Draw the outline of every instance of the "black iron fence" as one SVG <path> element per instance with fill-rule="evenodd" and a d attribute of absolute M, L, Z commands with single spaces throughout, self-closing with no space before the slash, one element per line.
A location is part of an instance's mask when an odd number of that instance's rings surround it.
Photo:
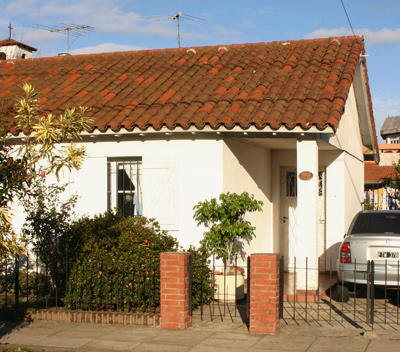
<path fill-rule="evenodd" d="M 293 262 L 285 267 L 283 258 L 281 262 L 280 313 L 281 319 L 309 322 L 313 321 L 346 322 L 356 326 L 363 324 L 371 325 L 378 324 L 400 324 L 400 261 L 381 261 L 378 265 L 373 261 L 368 261 L 363 267 L 354 262 L 346 266 L 338 274 L 330 262 L 330 270 L 321 270 L 320 260 L 317 267 L 308 266 L 308 259 L 305 260 L 305 265 L 298 265 L 295 257 Z"/>
<path fill-rule="evenodd" d="M 94 311 L 136 312 L 155 312 L 159 310 L 160 302 L 160 270 L 159 257 L 154 257 L 133 253 L 122 256 L 107 252 L 104 257 L 95 258 L 89 252 L 83 255 L 76 253 L 74 258 L 69 255 L 52 262 L 42 263 L 36 255 L 18 257 L 13 259 L 9 259 L 0 263 L 0 308 L 54 308 Z"/>
<path fill-rule="evenodd" d="M 199 314 L 202 321 L 205 317 L 213 321 L 215 318 L 223 321 L 226 317 L 230 320 L 236 317 L 240 318 L 247 323 L 249 314 L 248 308 L 250 275 L 249 268 L 249 264 L 245 265 L 238 265 L 238 258 L 229 266 L 220 263 L 219 265 L 214 255 L 210 259 L 202 258 L 192 259 L 189 264 L 190 282 L 190 314 Z M 249 263 L 250 256 L 245 262 Z M 194 308 L 197 311 L 193 312 Z"/>

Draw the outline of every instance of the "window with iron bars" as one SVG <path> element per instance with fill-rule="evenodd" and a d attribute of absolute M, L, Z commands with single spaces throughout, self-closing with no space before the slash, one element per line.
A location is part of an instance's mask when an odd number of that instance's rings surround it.
<path fill-rule="evenodd" d="M 286 175 L 286 196 L 289 197 L 297 197 L 297 173 L 294 171 L 288 171 Z M 320 171 L 318 173 L 318 196 L 324 196 L 325 180 L 325 176 L 324 172 Z"/>
<path fill-rule="evenodd" d="M 118 208 L 124 216 L 128 216 L 143 215 L 142 188 L 142 157 L 123 157 L 119 158 L 107 158 L 108 174 L 108 210 Z"/>

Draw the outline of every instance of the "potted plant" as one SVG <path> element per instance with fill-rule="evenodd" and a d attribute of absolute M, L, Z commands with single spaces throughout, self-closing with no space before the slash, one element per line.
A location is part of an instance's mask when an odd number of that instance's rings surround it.
<path fill-rule="evenodd" d="M 228 193 L 219 195 L 219 201 L 215 198 L 198 203 L 194 208 L 194 219 L 198 222 L 198 226 L 202 224 L 209 229 L 204 234 L 201 244 L 205 245 L 213 251 L 217 258 L 222 258 L 224 265 L 223 275 L 216 275 L 217 299 L 223 298 L 230 300 L 235 299 L 235 285 L 236 287 L 236 298 L 241 299 L 244 295 L 244 275 L 237 275 L 238 271 L 235 267 L 227 272 L 227 266 L 231 265 L 235 256 L 239 253 L 244 240 L 249 243 L 255 236 L 254 228 L 249 221 L 245 220 L 245 213 L 250 212 L 261 211 L 263 203 L 257 200 L 246 192 L 240 194 Z M 228 273 L 234 273 L 230 276 L 227 276 Z"/>

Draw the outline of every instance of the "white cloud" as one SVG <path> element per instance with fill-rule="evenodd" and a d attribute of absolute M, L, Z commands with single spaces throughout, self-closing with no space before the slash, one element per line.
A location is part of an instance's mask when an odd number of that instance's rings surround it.
<path fill-rule="evenodd" d="M 223 27 L 224 26 L 218 25 L 216 25 L 211 27 L 212 31 L 217 35 L 224 36 L 238 36 L 242 34 L 242 32 L 238 30 L 228 30 Z"/>
<path fill-rule="evenodd" d="M 85 54 L 100 53 L 115 52 L 126 51 L 130 51 L 143 50 L 147 48 L 137 46 L 123 45 L 112 43 L 105 43 L 96 46 L 86 47 L 73 50 L 69 51 L 73 55 Z"/>
<path fill-rule="evenodd" d="M 400 43 L 400 28 L 394 29 L 394 30 L 386 28 L 384 28 L 380 30 L 375 32 L 371 30 L 367 29 L 361 29 L 357 31 L 362 34 L 365 38 L 369 45 L 373 46 L 374 45 L 384 44 L 389 43 Z"/>
<path fill-rule="evenodd" d="M 364 27 L 359 29 L 355 29 L 354 31 L 356 35 L 363 35 L 367 44 L 370 46 L 392 43 L 400 43 L 400 28 L 394 29 L 383 28 L 377 31 L 373 31 Z M 353 35 L 351 29 L 343 27 L 339 28 L 334 28 L 330 29 L 322 28 L 314 31 L 310 33 L 305 36 L 306 39 L 317 38 L 322 38 L 340 36 L 349 36 Z"/>
<path fill-rule="evenodd" d="M 153 22 L 142 18 L 140 14 L 127 10 L 110 1 L 98 0 L 70 0 L 67 4 L 65 1 L 53 0 L 50 2 L 41 2 L 34 0 L 16 0 L 3 8 L 0 4 L 0 11 L 3 17 L 9 15 L 13 17 L 19 15 L 29 19 L 29 22 L 46 26 L 53 28 L 57 26 L 63 27 L 67 24 L 89 25 L 95 27 L 96 30 L 106 33 L 133 34 L 140 34 L 168 38 L 172 38 L 176 37 L 176 31 L 171 21 L 161 22 Z"/>
<path fill-rule="evenodd" d="M 93 0 L 71 0 L 67 2 L 59 0 L 52 0 L 47 2 L 36 0 L 14 0 L 6 4 L 0 4 L 0 20 L 5 29 L 8 25 L 8 16 L 13 19 L 13 24 L 16 28 L 13 32 L 13 38 L 28 43 L 44 43 L 45 48 L 49 47 L 46 43 L 67 43 L 67 38 L 59 34 L 34 28 L 23 28 L 27 25 L 31 27 L 58 28 L 74 25 L 88 25 L 94 27 L 94 32 L 89 35 L 94 45 L 102 41 L 113 42 L 125 36 L 132 38 L 136 36 L 132 41 L 140 42 L 140 45 L 146 45 L 147 40 L 162 39 L 168 42 L 177 38 L 177 24 L 166 15 L 164 21 L 157 21 L 144 17 L 138 12 L 136 4 L 131 1 Z M 182 45 L 195 41 L 206 41 L 211 38 L 202 31 L 195 31 L 189 22 L 182 22 L 181 27 L 181 35 Z M 23 18 L 25 23 L 19 22 Z M 71 44 L 75 38 L 71 37 Z M 20 37 L 24 32 L 24 38 Z"/>

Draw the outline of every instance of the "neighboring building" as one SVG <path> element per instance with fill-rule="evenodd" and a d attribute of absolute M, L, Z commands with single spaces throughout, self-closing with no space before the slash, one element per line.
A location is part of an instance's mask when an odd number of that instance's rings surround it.
<path fill-rule="evenodd" d="M 399 141 L 400 133 L 400 116 L 389 117 L 385 120 L 380 132 L 381 136 L 386 142 L 386 144 L 379 144 L 379 164 L 369 160 L 365 164 L 365 172 L 364 183 L 365 181 L 364 198 L 367 206 L 376 209 L 399 209 L 399 199 L 400 195 L 399 191 L 392 188 L 391 184 L 395 170 L 393 165 L 398 163 L 400 159 L 400 145 Z"/>
<path fill-rule="evenodd" d="M 364 191 L 364 196 L 365 202 L 368 208 L 388 210 L 386 209 L 399 209 L 399 202 L 400 194 L 399 190 L 393 189 L 391 186 L 395 172 L 394 165 L 379 165 L 372 161 L 365 161 L 364 184 L 365 184 Z"/>
<path fill-rule="evenodd" d="M 380 165 L 391 165 L 396 164 L 399 162 L 400 156 L 400 144 L 378 144 L 380 159 Z"/>
<path fill-rule="evenodd" d="M 0 40 L 0 60 L 19 59 L 28 59 L 32 58 L 32 53 L 37 51 L 37 49 L 30 46 L 22 43 L 10 38 L 4 40 Z"/>
<path fill-rule="evenodd" d="M 308 256 L 308 266 L 316 268 L 320 257 L 322 271 L 336 261 L 339 245 L 355 213 L 362 209 L 364 186 L 364 149 L 371 151 L 378 162 L 376 135 L 362 37 L 335 38 L 267 43 L 140 51 L 60 57 L 0 63 L 0 98 L 11 100 L 19 93 L 22 82 L 30 82 L 40 94 L 43 111 L 59 114 L 66 106 L 89 106 L 88 115 L 94 118 L 92 130 L 84 135 L 82 142 L 87 148 L 88 158 L 80 171 L 65 174 L 64 180 L 70 182 L 69 191 L 81 195 L 76 211 L 93 215 L 117 206 L 123 208 L 125 214 L 154 217 L 186 248 L 191 244 L 198 244 L 204 229 L 197 226 L 193 218 L 193 205 L 224 192 L 248 192 L 264 202 L 263 212 L 248 217 L 256 227 L 256 239 L 245 249 L 247 253 L 262 252 L 283 253 L 287 265 L 293 265 L 296 256 L 298 268 L 304 266 Z M 10 119 L 9 129 L 17 142 L 24 136 Z M 310 275 L 308 284 L 311 288 L 316 276 Z"/>
<path fill-rule="evenodd" d="M 380 132 L 381 136 L 386 142 L 386 144 L 400 144 L 400 116 L 392 116 L 394 117 L 390 117 L 386 118 Z"/>

